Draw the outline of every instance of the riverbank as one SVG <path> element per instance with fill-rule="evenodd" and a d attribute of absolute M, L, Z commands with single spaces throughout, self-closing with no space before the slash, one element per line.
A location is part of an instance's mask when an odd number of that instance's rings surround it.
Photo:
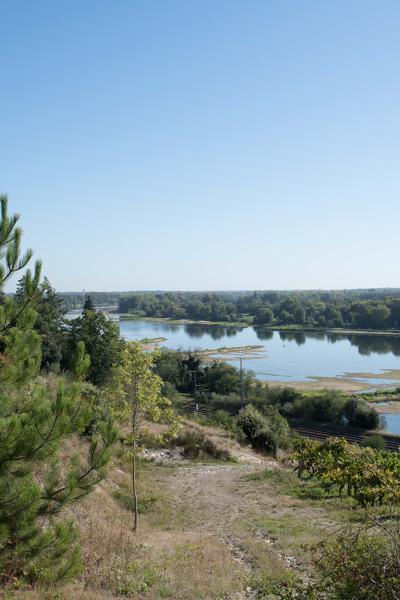
<path fill-rule="evenodd" d="M 213 327 L 210 323 L 204 324 L 197 322 L 193 326 L 184 320 L 174 322 L 164 318 L 131 319 L 121 320 L 120 326 L 121 334 L 126 339 L 141 339 L 148 350 L 162 346 L 173 349 L 185 349 L 197 352 L 209 362 L 216 360 L 225 361 L 238 367 L 240 358 L 249 358 L 242 366 L 254 371 L 258 379 L 266 382 L 270 385 L 291 387 L 305 391 L 309 390 L 313 391 L 326 388 L 349 393 L 363 393 L 375 390 L 389 390 L 400 384 L 400 374 L 398 354 L 399 348 L 399 338 L 384 336 L 361 336 L 352 338 L 349 334 L 332 334 L 332 338 L 324 334 L 301 333 L 299 339 L 295 333 L 285 336 L 271 330 L 262 336 L 261 331 L 252 327 Z M 379 354 L 388 354 L 380 359 Z"/>
<path fill-rule="evenodd" d="M 264 382 L 266 385 L 291 387 L 300 391 L 315 391 L 323 389 L 331 389 L 347 393 L 360 392 L 370 390 L 373 388 L 377 388 L 383 392 L 385 390 L 392 390 L 398 382 L 400 378 L 400 370 L 387 370 L 381 375 L 382 379 L 393 379 L 393 383 L 375 383 L 380 377 L 375 373 L 346 373 L 342 376 L 332 377 L 314 376 L 310 376 L 307 381 L 268 381 Z M 374 382 L 369 381 L 370 379 Z"/>
<path fill-rule="evenodd" d="M 252 323 L 239 321 L 232 322 L 183 319 L 176 319 L 165 317 L 149 317 L 137 316 L 129 314 L 119 313 L 115 313 L 122 321 L 141 321 L 156 322 L 174 325 L 196 325 L 234 327 L 242 329 L 248 327 L 252 327 L 256 330 L 264 330 L 290 332 L 330 333 L 348 335 L 378 335 L 400 337 L 400 330 L 373 330 L 363 329 L 341 328 L 320 328 L 297 325 L 257 325 Z"/>
<path fill-rule="evenodd" d="M 218 321 L 220 322 L 201 320 L 179 319 L 168 318 L 166 317 L 145 317 L 132 315 L 128 314 L 118 313 L 119 319 L 123 321 L 143 321 L 160 323 L 174 325 L 198 325 L 209 326 L 213 325 L 217 326 L 232 327 L 240 328 L 240 329 L 249 327 L 251 325 L 249 323 L 239 322 L 234 322 Z"/>
<path fill-rule="evenodd" d="M 369 406 L 375 409 L 377 413 L 384 414 L 400 414 L 400 400 L 391 400 L 385 401 L 383 400 L 379 402 L 368 402 Z"/>
<path fill-rule="evenodd" d="M 379 335 L 400 337 L 400 330 L 374 330 L 362 329 L 340 328 L 318 328 L 299 325 L 257 325 L 253 324 L 254 329 L 268 330 L 273 331 L 293 332 L 328 333 L 348 335 Z"/>
<path fill-rule="evenodd" d="M 352 393 L 369 389 L 371 388 L 371 384 L 353 381 L 349 379 L 341 377 L 313 377 L 306 381 L 274 381 L 270 380 L 262 382 L 267 386 L 292 388 L 297 390 L 306 392 L 309 391 L 319 391 L 323 389 L 330 389 L 345 393 Z"/>

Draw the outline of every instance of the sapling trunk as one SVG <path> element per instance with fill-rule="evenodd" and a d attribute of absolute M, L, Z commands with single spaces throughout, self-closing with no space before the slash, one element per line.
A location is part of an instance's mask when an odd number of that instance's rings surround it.
<path fill-rule="evenodd" d="M 138 525 L 138 502 L 136 484 L 136 424 L 137 426 L 136 419 L 137 408 L 136 401 L 136 390 L 134 385 L 132 392 L 132 492 L 133 504 L 134 520 L 133 529 L 136 533 Z"/>
<path fill-rule="evenodd" d="M 134 451 L 132 465 L 132 485 L 133 503 L 134 517 L 134 521 L 133 530 L 136 531 L 138 524 L 138 503 L 136 485 L 136 462 L 135 445 L 134 441 L 133 448 L 134 446 Z"/>

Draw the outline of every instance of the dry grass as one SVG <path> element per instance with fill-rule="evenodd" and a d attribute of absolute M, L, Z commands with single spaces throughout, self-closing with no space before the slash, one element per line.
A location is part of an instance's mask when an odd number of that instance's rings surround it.
<path fill-rule="evenodd" d="M 309 556 L 303 546 L 321 539 L 336 525 L 357 517 L 357 511 L 351 511 L 337 498 L 323 498 L 318 487 L 312 483 L 303 484 L 287 469 L 240 446 L 225 431 L 204 427 L 203 431 L 217 444 L 232 453 L 237 458 L 237 463 L 185 461 L 164 464 L 142 463 L 139 474 L 139 496 L 142 508 L 138 533 L 134 534 L 130 497 L 129 464 L 124 463 L 118 451 L 107 479 L 84 501 L 68 509 L 64 516 L 73 517 L 79 526 L 84 569 L 78 581 L 55 590 L 3 591 L 2 598 L 24 600 L 115 600 L 123 597 L 138 600 L 204 600 L 241 599 L 246 597 L 246 587 L 265 591 L 271 586 L 303 576 L 309 569 Z M 85 450 L 74 442 L 65 452 Z"/>

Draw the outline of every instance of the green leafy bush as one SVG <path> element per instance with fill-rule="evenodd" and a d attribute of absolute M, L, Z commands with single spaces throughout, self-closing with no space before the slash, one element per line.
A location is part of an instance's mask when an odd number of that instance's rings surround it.
<path fill-rule="evenodd" d="M 326 591 L 328 598 L 336 600 L 398 600 L 400 596 L 400 541 L 398 532 L 393 531 L 383 532 L 373 536 L 370 532 L 365 531 L 341 536 L 334 541 L 323 545 L 320 549 L 316 564 L 321 579 L 320 584 Z"/>
<path fill-rule="evenodd" d="M 364 447 L 369 447 L 378 450 L 385 450 L 386 446 L 385 440 L 382 435 L 375 434 L 377 435 L 373 435 L 369 436 L 362 441 L 361 444 Z"/>
<path fill-rule="evenodd" d="M 257 430 L 252 440 L 252 447 L 267 454 L 276 455 L 278 448 L 277 436 L 268 427 L 262 427 Z"/>

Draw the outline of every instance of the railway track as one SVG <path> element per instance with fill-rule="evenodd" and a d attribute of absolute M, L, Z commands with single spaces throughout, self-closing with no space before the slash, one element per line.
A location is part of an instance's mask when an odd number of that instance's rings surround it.
<path fill-rule="evenodd" d="M 340 437 L 346 439 L 349 443 L 360 444 L 370 436 L 366 435 L 357 435 L 344 433 L 332 430 L 331 431 L 308 427 L 294 424 L 290 424 L 291 429 L 295 431 L 301 436 L 308 437 L 319 440 L 324 440 L 329 437 Z M 382 436 L 385 440 L 387 450 L 396 452 L 399 451 L 400 443 L 400 439 L 398 440 L 386 435 Z"/>
<path fill-rule="evenodd" d="M 360 444 L 370 436 L 366 435 L 359 435 L 340 432 L 333 430 L 328 430 L 310 427 L 289 423 L 291 429 L 299 434 L 299 435 L 322 441 L 330 437 L 338 437 L 346 439 L 349 442 L 355 444 Z M 203 406 L 188 402 L 188 403 L 179 407 L 181 411 L 187 414 L 198 414 L 204 416 L 212 416 L 213 411 Z M 383 434 L 382 436 L 385 440 L 387 451 L 398 452 L 400 448 L 400 437 L 399 439 Z"/>

